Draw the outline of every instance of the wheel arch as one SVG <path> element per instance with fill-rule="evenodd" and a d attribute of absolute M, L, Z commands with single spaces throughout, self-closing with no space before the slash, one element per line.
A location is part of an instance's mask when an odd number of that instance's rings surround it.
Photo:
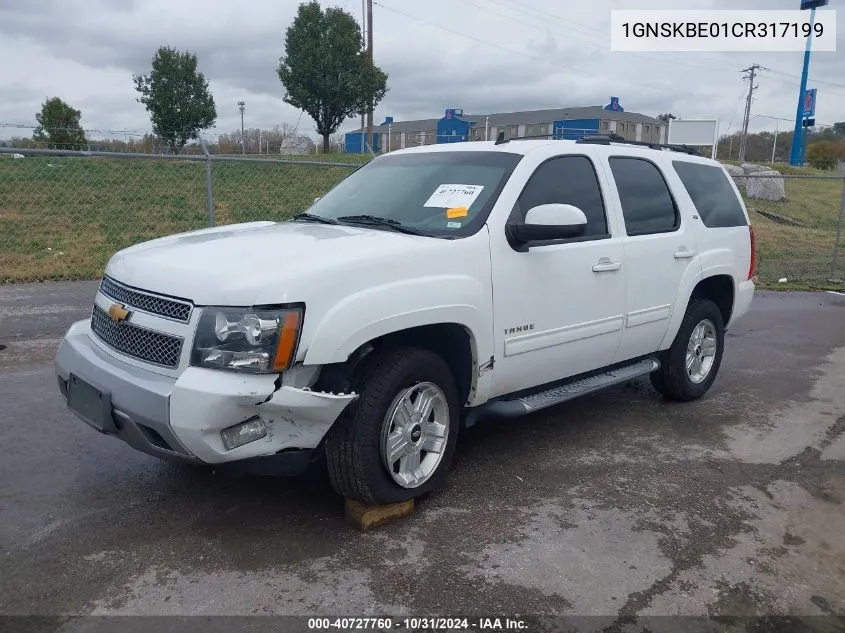
<path fill-rule="evenodd" d="M 736 286 L 733 276 L 726 271 L 712 271 L 712 273 L 699 280 L 690 288 L 679 296 L 674 309 L 667 332 L 660 346 L 659 350 L 665 350 L 671 345 L 680 327 L 689 304 L 695 298 L 706 298 L 711 300 L 718 306 L 723 318 L 723 322 L 726 328 L 730 322 L 733 312 L 736 293 Z"/>
<path fill-rule="evenodd" d="M 440 356 L 448 366 L 457 387 L 461 406 L 465 406 L 475 397 L 478 379 L 478 348 L 474 334 L 466 325 L 455 322 L 441 322 L 410 327 L 386 333 L 360 344 L 345 361 L 328 364 L 324 366 L 317 384 L 321 388 L 333 391 L 340 391 L 364 358 L 373 353 L 399 347 L 416 347 L 428 350 Z"/>
<path fill-rule="evenodd" d="M 722 315 L 724 325 L 727 326 L 732 316 L 736 291 L 733 277 L 726 274 L 717 274 L 703 279 L 696 285 L 691 294 L 690 299 L 699 298 L 704 298 L 709 299 L 715 303 L 719 309 Z"/>

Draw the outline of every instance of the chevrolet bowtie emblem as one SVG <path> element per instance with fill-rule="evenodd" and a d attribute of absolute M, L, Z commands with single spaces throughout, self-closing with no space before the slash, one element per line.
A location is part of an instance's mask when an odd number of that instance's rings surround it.
<path fill-rule="evenodd" d="M 116 322 L 120 322 L 126 320 L 131 315 L 130 311 L 126 310 L 123 305 L 115 303 L 111 305 L 108 311 L 109 315 L 112 320 Z"/>

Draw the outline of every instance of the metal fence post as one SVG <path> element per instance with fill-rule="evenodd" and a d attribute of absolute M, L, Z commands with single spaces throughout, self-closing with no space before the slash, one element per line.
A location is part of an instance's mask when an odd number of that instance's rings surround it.
<path fill-rule="evenodd" d="M 215 220 L 213 194 L 213 180 L 211 159 L 205 142 L 201 135 L 198 138 L 204 154 L 206 158 L 206 166 L 205 170 L 206 174 L 206 189 L 208 216 L 208 226 L 211 227 L 215 226 Z"/>
<path fill-rule="evenodd" d="M 843 218 L 845 215 L 845 176 L 843 179 L 843 186 L 839 213 L 837 223 L 835 244 L 834 246 L 832 258 L 832 279 L 836 280 L 840 279 L 837 274 L 838 257 L 838 253 L 841 245 L 841 241 Z"/>

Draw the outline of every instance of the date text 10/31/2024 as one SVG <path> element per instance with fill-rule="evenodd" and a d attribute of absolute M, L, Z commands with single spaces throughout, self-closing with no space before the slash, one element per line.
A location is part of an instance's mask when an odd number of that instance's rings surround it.
<path fill-rule="evenodd" d="M 527 630 L 528 624 L 519 618 L 499 617 L 464 618 L 432 617 L 414 617 L 392 618 L 360 617 L 362 618 L 308 618 L 308 630 L 368 630 L 384 631 L 394 629 L 417 631 L 454 631 L 469 630 L 492 631 L 512 631 Z"/>

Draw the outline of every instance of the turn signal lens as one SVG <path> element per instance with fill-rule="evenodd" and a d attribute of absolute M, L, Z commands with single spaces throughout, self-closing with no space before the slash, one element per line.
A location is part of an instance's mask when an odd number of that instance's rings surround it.
<path fill-rule="evenodd" d="M 296 346 L 298 341 L 301 322 L 301 311 L 297 310 L 292 310 L 285 313 L 282 320 L 282 324 L 280 329 L 273 367 L 274 371 L 284 371 L 289 368 L 295 357 Z"/>

